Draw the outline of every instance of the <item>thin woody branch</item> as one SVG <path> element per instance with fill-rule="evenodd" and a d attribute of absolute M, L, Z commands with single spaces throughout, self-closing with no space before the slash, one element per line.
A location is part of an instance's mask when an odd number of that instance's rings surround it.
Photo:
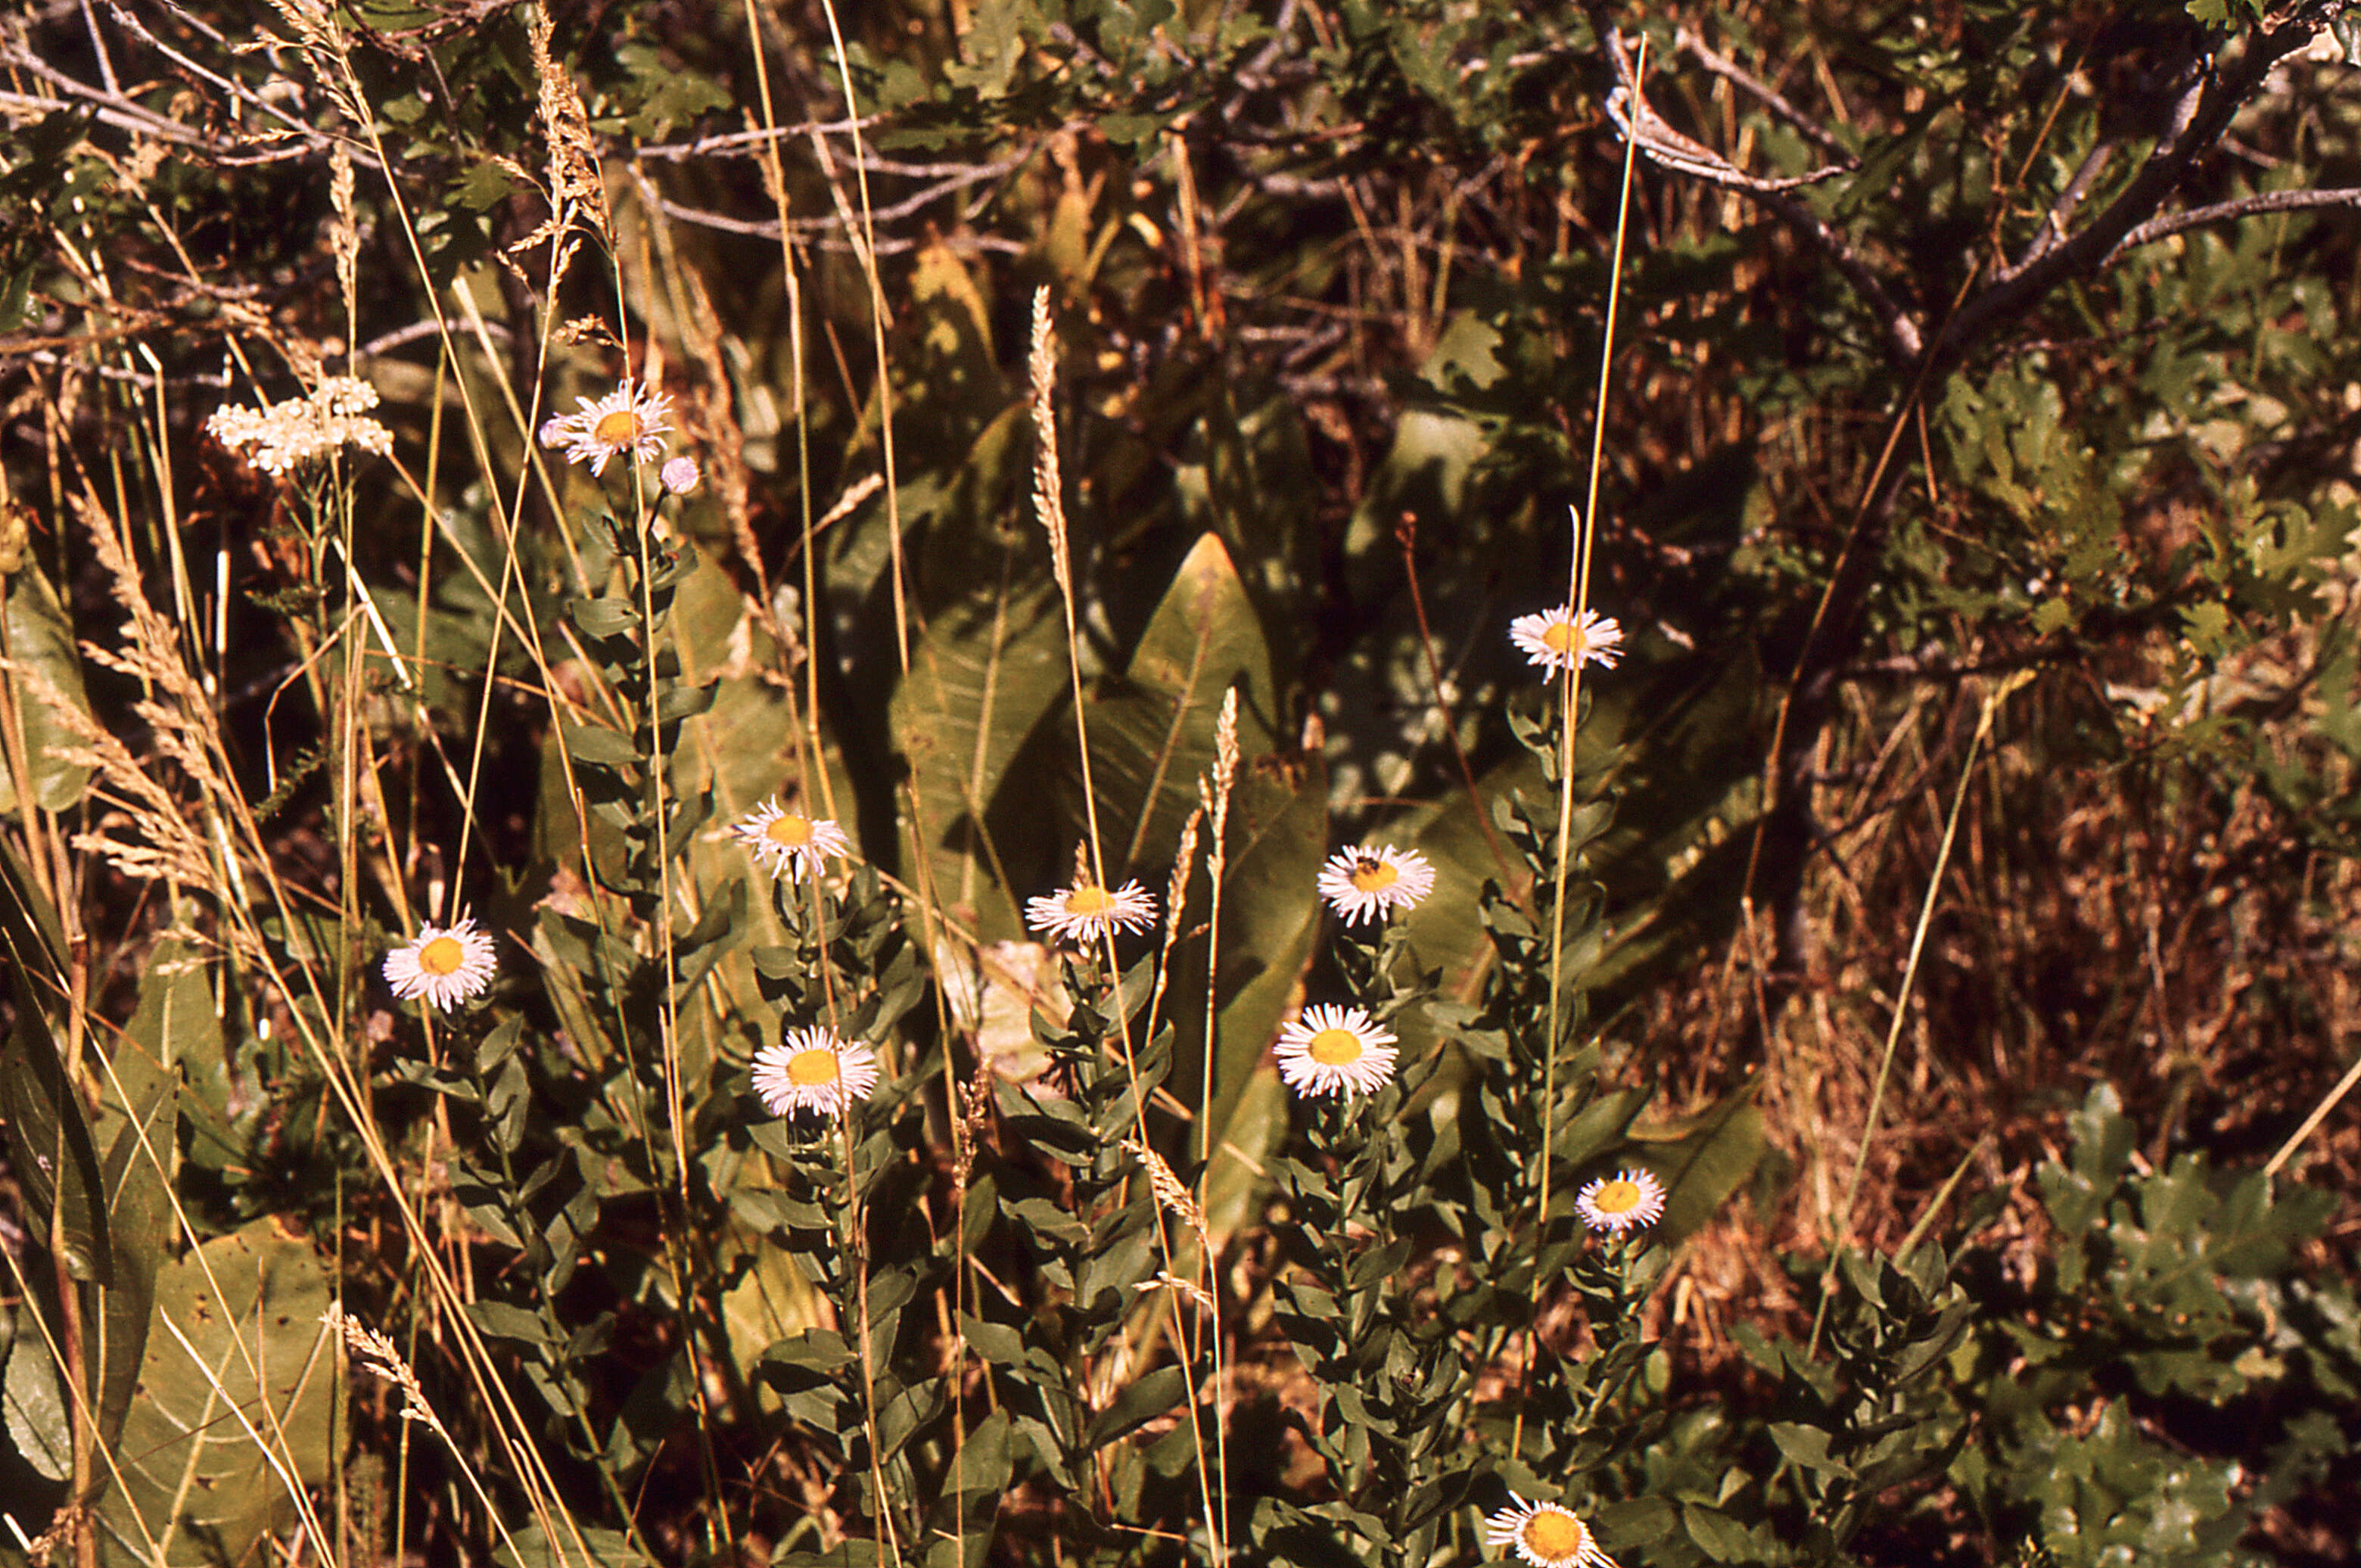
<path fill-rule="evenodd" d="M 1958 364 L 1999 324 L 2015 318 L 2069 278 L 2095 270 L 2119 251 L 2177 190 L 2201 155 L 2216 144 L 2235 115 L 2280 61 L 2307 45 L 2324 25 L 2331 5 L 2309 5 L 2275 27 L 2257 31 L 2238 59 L 2207 71 L 2174 112 L 2172 126 L 2129 183 L 2089 225 L 2002 275 L 1969 299 L 1947 324 L 1930 349 L 1937 373 Z"/>
<path fill-rule="evenodd" d="M 1608 97 L 1607 113 L 1620 131 L 1655 164 L 1740 192 L 1759 203 L 1820 251 L 1879 320 L 1892 358 L 1903 366 L 1916 360 L 1924 349 L 1923 334 L 1916 323 L 1840 235 L 1785 192 L 1849 171 L 1844 166 L 1831 166 L 1805 176 L 1770 181 L 1744 174 L 1719 154 L 1673 129 L 1646 102 L 1620 30 L 1609 27 L 1601 31 L 1620 82 Z"/>
<path fill-rule="evenodd" d="M 1825 178 L 1828 172 L 1846 171 L 1857 167 L 1857 161 L 1839 137 L 1799 109 L 1777 91 L 1705 43 L 1701 37 L 1683 23 L 1675 28 L 1675 47 L 1697 61 L 1705 70 L 1731 82 L 1814 144 L 1837 156 L 1839 165 L 1813 178 Z"/>
<path fill-rule="evenodd" d="M 2108 253 L 2109 262 L 2126 251 L 2191 229 L 2268 213 L 2322 208 L 2361 208 L 2361 187 L 2312 188 L 2260 193 L 2158 217 L 2135 227 Z"/>

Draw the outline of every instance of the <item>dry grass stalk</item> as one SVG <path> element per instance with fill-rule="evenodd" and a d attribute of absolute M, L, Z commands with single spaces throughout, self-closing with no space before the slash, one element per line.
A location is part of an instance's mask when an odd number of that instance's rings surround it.
<path fill-rule="evenodd" d="M 358 1323 L 344 1311 L 340 1302 L 332 1301 L 321 1321 L 340 1336 L 357 1364 L 365 1370 L 397 1387 L 402 1395 L 401 1420 L 424 1424 L 458 1453 L 447 1431 L 424 1397 L 419 1379 L 387 1334 Z"/>
<path fill-rule="evenodd" d="M 341 140 L 331 145 L 331 195 L 335 217 L 330 228 L 330 237 L 348 331 L 357 320 L 357 263 L 360 243 L 355 200 L 355 170 L 349 150 Z"/>
<path fill-rule="evenodd" d="M 366 127 L 372 122 L 370 115 L 356 92 L 357 83 L 349 80 L 346 59 L 347 47 L 332 8 L 317 0 L 269 0 L 271 5 L 294 33 L 316 82 L 345 116 L 356 126 Z"/>
<path fill-rule="evenodd" d="M 536 79 L 538 113 L 548 146 L 551 216 L 509 249 L 511 253 L 533 247 L 545 239 L 562 239 L 580 222 L 597 234 L 611 250 L 613 244 L 611 214 L 584 104 L 569 74 L 555 61 L 550 49 L 552 27 L 544 6 L 534 5 L 527 8 L 529 46 Z M 554 260 L 548 289 L 553 298 L 574 252 L 570 246 L 562 246 Z"/>
<path fill-rule="evenodd" d="M 1233 685 L 1225 691 L 1216 725 L 1215 819 L 1217 824 L 1225 821 L 1227 803 L 1239 760 L 1236 688 Z"/>
<path fill-rule="evenodd" d="M 884 486 L 884 475 L 873 472 L 847 488 L 839 499 L 812 526 L 816 534 L 845 518 Z"/>
<path fill-rule="evenodd" d="M 1169 984 L 1171 955 L 1181 930 L 1189 882 L 1193 867 L 1198 838 L 1204 813 L 1202 807 L 1192 810 L 1180 831 L 1166 897 L 1167 919 L 1148 1013 L 1147 1036 L 1154 1038 L 1161 1003 Z"/>
<path fill-rule="evenodd" d="M 1185 1299 L 1208 1314 L 1217 1314 L 1218 1309 L 1213 1297 L 1202 1287 L 1163 1271 L 1159 1272 L 1149 1279 L 1139 1283 L 1134 1288 L 1142 1293 L 1160 1289 L 1169 1290 Z"/>
<path fill-rule="evenodd" d="M 514 1554 L 518 1548 L 473 1466 L 426 1399 L 418 1378 L 387 1334 L 354 1321 L 343 1310 L 340 1301 L 332 1300 L 321 1321 L 340 1336 L 348 1352 L 364 1369 L 401 1389 L 403 1398 L 401 1420 L 418 1422 L 434 1431 L 459 1463 L 459 1467 L 508 1552 Z M 544 1514 L 536 1499 L 535 1514 L 553 1538 L 561 1520 L 575 1548 L 589 1561 L 589 1553 L 570 1516 L 558 1509 Z M 569 1560 L 562 1550 L 553 1555 L 551 1561 L 562 1563 Z"/>
<path fill-rule="evenodd" d="M 1124 1139 L 1119 1146 L 1139 1159 L 1148 1171 L 1152 1190 L 1164 1209 L 1196 1234 L 1202 1247 L 1207 1245 L 1208 1227 L 1205 1214 L 1192 1195 L 1164 1159 L 1152 1148 L 1134 1139 Z"/>
<path fill-rule="evenodd" d="M 1215 970 L 1219 958 L 1221 891 L 1226 870 L 1226 821 L 1239 758 L 1236 690 L 1234 685 L 1225 692 L 1215 729 L 1215 764 L 1212 780 L 1199 779 L 1200 796 L 1211 817 L 1211 842 L 1208 854 L 1209 887 L 1207 984 L 1200 1082 L 1210 1095 L 1218 1011 Z M 1210 1129 L 1204 1128 L 1202 1106 L 1199 1124 L 1201 1158 L 1211 1158 Z"/>
<path fill-rule="evenodd" d="M 245 880 L 236 851 L 225 832 L 211 843 L 192 822 L 187 805 L 90 713 L 66 698 L 37 670 L 11 663 L 9 669 L 81 743 L 60 749 L 60 760 L 92 769 L 104 783 L 98 795 L 121 814 L 72 839 L 73 847 L 101 855 L 125 873 L 144 880 L 166 880 L 236 897 Z M 78 495 L 71 499 L 125 615 L 120 649 L 85 642 L 82 652 L 93 663 L 133 677 L 152 694 L 132 705 L 134 713 L 149 729 L 156 753 L 172 762 L 209 805 L 198 819 L 219 822 L 221 806 L 235 807 L 241 799 L 220 756 L 220 740 L 203 689 L 185 663 L 174 628 L 148 601 L 133 562 L 103 511 Z M 122 820 L 135 828 L 138 839 L 118 837 L 111 829 Z"/>
<path fill-rule="evenodd" d="M 1061 481 L 1053 400 L 1055 379 L 1055 341 L 1049 310 L 1049 290 L 1045 285 L 1036 291 L 1033 306 L 1029 366 L 1036 440 L 1035 492 L 1036 506 L 1050 541 L 1054 576 L 1061 592 L 1071 597 L 1068 530 L 1061 499 Z"/>

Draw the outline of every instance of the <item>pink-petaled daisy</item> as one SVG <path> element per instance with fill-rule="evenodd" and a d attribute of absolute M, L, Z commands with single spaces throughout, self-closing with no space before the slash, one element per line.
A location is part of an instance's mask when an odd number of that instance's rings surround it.
<path fill-rule="evenodd" d="M 1318 876 L 1318 890 L 1345 924 L 1380 920 L 1394 911 L 1411 909 L 1432 892 L 1436 878 L 1433 868 L 1421 854 L 1387 846 L 1374 846 L 1339 851 L 1326 861 Z"/>
<path fill-rule="evenodd" d="M 1111 931 L 1128 932 L 1148 928 L 1158 917 L 1158 901 L 1135 880 L 1112 892 L 1090 882 L 1079 880 L 1074 885 L 1027 900 L 1026 916 L 1028 927 L 1061 940 L 1082 943 L 1093 942 Z"/>
<path fill-rule="evenodd" d="M 842 1041 L 832 1030 L 823 1027 L 786 1028 L 781 1042 L 757 1051 L 752 1066 L 752 1087 L 774 1116 L 788 1116 L 807 1110 L 840 1118 L 852 1102 L 866 1099 L 878 1082 L 879 1069 L 875 1054 L 864 1044 Z"/>
<path fill-rule="evenodd" d="M 493 938 L 476 926 L 471 916 L 462 916 L 451 927 L 424 924 L 412 941 L 390 950 L 383 960 L 382 971 L 390 989 L 400 1000 L 423 1000 L 444 1012 L 483 992 L 498 967 Z"/>
<path fill-rule="evenodd" d="M 1666 1191 L 1657 1178 L 1644 1169 L 1626 1169 L 1610 1178 L 1593 1179 L 1578 1191 L 1576 1205 L 1580 1217 L 1593 1231 L 1612 1235 L 1654 1223 L 1664 1213 Z"/>
<path fill-rule="evenodd" d="M 1577 618 L 1568 606 L 1518 617 L 1511 623 L 1510 636 L 1533 664 L 1555 674 L 1584 664 L 1594 663 L 1611 670 L 1620 660 L 1623 632 L 1616 620 L 1585 609 Z"/>
<path fill-rule="evenodd" d="M 1485 1543 L 1497 1547 L 1512 1547 L 1519 1557 L 1535 1568 L 1617 1568 L 1613 1561 L 1599 1545 L 1592 1530 L 1570 1510 L 1555 1503 L 1529 1501 L 1510 1493 L 1511 1506 L 1487 1517 Z"/>
<path fill-rule="evenodd" d="M 815 819 L 784 810 L 773 796 L 730 827 L 730 831 L 774 877 L 785 875 L 798 881 L 817 878 L 824 869 L 824 857 L 849 855 L 850 840 L 835 820 Z"/>
<path fill-rule="evenodd" d="M 594 476 L 601 475 L 609 460 L 628 452 L 635 462 L 654 460 L 664 451 L 670 400 L 667 394 L 634 387 L 627 378 L 612 392 L 596 401 L 577 396 L 578 412 L 552 418 L 537 433 L 544 446 L 566 445 L 567 463 L 588 462 Z"/>
<path fill-rule="evenodd" d="M 694 458 L 684 455 L 671 458 L 664 463 L 659 472 L 659 482 L 667 492 L 675 495 L 684 495 L 695 489 L 701 479 L 700 468 Z"/>
<path fill-rule="evenodd" d="M 1383 1086 L 1394 1070 L 1398 1054 L 1394 1036 L 1358 1006 L 1312 1005 L 1283 1029 L 1274 1053 L 1281 1077 L 1298 1095 L 1373 1093 Z"/>

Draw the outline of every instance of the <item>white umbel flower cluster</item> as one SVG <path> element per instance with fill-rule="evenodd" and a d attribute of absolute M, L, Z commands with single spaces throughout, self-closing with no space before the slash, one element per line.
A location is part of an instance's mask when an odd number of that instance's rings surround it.
<path fill-rule="evenodd" d="M 288 400 L 261 409 L 227 405 L 214 411 L 204 425 L 209 434 L 266 473 L 277 476 L 303 463 L 326 457 L 346 444 L 380 456 L 390 455 L 391 432 L 367 413 L 380 401 L 375 387 L 351 377 L 330 377 L 305 398 Z"/>

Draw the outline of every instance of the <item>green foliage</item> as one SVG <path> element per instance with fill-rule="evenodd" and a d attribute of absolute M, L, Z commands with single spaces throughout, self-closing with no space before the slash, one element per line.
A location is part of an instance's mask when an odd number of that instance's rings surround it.
<path fill-rule="evenodd" d="M 253 1563 L 270 1553 L 544 1563 L 1467 1563 L 1510 1498 L 1565 1500 L 1622 1564 L 2265 1562 L 2353 1477 L 2361 1320 L 2330 1193 L 2250 1168 L 2301 1112 L 2291 1086 L 2250 1113 L 2211 1037 L 2327 1060 L 2360 805 L 2350 239 L 2331 212 L 2275 208 L 2355 139 L 2294 49 L 2335 6 L 2133 0 L 2110 8 L 1695 6 L 1655 14 L 1375 0 L 954 0 L 780 15 L 627 1 L 586 11 L 365 0 L 354 6 L 43 13 L 0 142 L 0 321 L 12 390 L 0 647 L 0 911 L 13 1005 L 0 1069 L 9 1215 L 0 1486 L 11 1524 L 90 1521 L 105 1562 Z M 1880 1212 L 1817 1212 L 1790 1175 L 1850 1155 L 1848 1020 L 1896 1008 L 1921 1021 L 1919 1093 L 1987 1095 L 1997 1186 L 1919 1190 L 1956 1125 L 1894 1135 Z M 1920 997 L 1886 997 L 1888 925 L 1924 891 L 1916 795 L 1956 756 L 1939 716 L 2003 668 L 2039 679 L 1941 897 Z M 356 451 L 266 475 L 205 431 L 201 415 L 349 369 L 379 389 L 399 466 Z M 658 444 L 704 464 L 688 488 L 625 450 L 593 476 L 535 427 L 580 394 L 642 376 L 673 400 Z M 1297 1093 L 1271 1043 L 1307 1002 L 1361 1007 L 1400 1049 L 1372 1094 Z M 1570 544 L 1626 640 L 1568 701 L 1501 633 L 1569 592 Z M 1107 940 L 1036 940 L 1027 900 L 1076 876 L 1076 847 L 1179 907 Z M 1347 927 L 1317 891 L 1334 847 L 1418 849 L 1437 885 L 1416 911 Z M 464 913 L 493 941 L 497 971 L 464 997 L 390 997 L 387 949 Z M 878 1084 L 822 1114 L 765 1106 L 781 1042 L 815 1027 L 874 1056 Z M 731 827 L 764 799 L 846 839 L 774 872 Z M 1615 1170 L 1662 1184 L 1663 1217 L 1626 1234 L 1585 1223 L 1576 1194 Z M 1048 373 L 1062 480 L 1048 499 L 1027 383 Z M 1635 85 L 1668 127 L 1622 173 Z M 2126 865 L 2049 863 L 2092 820 Z M 2013 972 L 1998 950 L 2016 932 L 2075 975 Z M 1040 286 L 1056 335 L 1027 364 L 1025 300 Z M 1785 1288 L 1714 1297 L 1736 1254 Z M 1062 583 L 1038 516 L 1055 499 L 1071 535 Z M 2173 201 L 2246 203 L 2172 233 Z"/>
<path fill-rule="evenodd" d="M 328 1376 L 328 1285 L 310 1242 L 280 1235 L 267 1222 L 212 1240 L 155 1273 L 155 1322 L 138 1374 L 139 1398 L 132 1402 L 110 1464 L 114 1482 L 98 1511 L 105 1560 L 198 1564 L 244 1560 L 266 1535 L 287 1529 L 298 1515 L 296 1486 L 316 1486 L 325 1479 L 336 1443 L 340 1392 Z"/>

